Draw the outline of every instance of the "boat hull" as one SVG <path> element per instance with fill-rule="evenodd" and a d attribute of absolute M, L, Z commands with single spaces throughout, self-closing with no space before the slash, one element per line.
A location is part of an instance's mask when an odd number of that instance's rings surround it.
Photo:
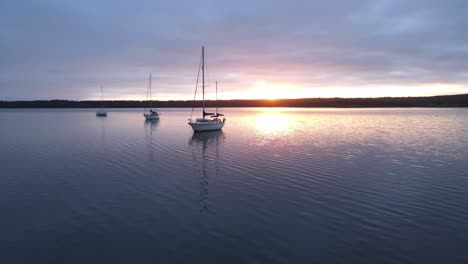
<path fill-rule="evenodd" d="M 145 119 L 148 120 L 157 120 L 159 119 L 159 115 L 144 114 Z"/>
<path fill-rule="evenodd" d="M 96 112 L 96 116 L 102 117 L 106 117 L 107 116 L 107 112 Z"/>
<path fill-rule="evenodd" d="M 188 124 L 192 127 L 192 128 L 194 132 L 212 131 L 221 130 L 224 126 L 225 122 L 219 120 L 215 122 L 214 121 L 206 122 L 192 122 Z"/>

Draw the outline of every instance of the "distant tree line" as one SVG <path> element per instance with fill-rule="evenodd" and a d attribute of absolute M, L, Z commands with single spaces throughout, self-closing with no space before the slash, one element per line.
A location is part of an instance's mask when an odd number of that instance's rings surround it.
<path fill-rule="evenodd" d="M 215 107 L 216 103 L 220 107 L 321 107 L 344 108 L 360 108 L 383 107 L 468 107 L 468 94 L 454 95 L 423 97 L 393 97 L 371 98 L 315 98 L 293 99 L 263 100 L 227 100 L 209 101 L 205 101 L 206 107 Z M 148 106 L 147 101 L 105 101 L 101 103 L 100 101 L 80 101 L 58 100 L 40 100 L 36 101 L 0 101 L 0 108 L 100 108 L 102 103 L 105 108 L 144 108 Z M 153 101 L 154 108 L 181 108 L 202 107 L 202 101 L 180 101 Z"/>

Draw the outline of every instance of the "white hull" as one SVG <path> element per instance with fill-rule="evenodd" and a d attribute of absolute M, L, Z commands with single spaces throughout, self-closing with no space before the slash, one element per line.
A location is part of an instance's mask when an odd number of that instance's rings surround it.
<path fill-rule="evenodd" d="M 145 119 L 148 120 L 157 120 L 159 119 L 159 115 L 158 114 L 154 115 L 148 114 L 144 114 Z"/>
<path fill-rule="evenodd" d="M 223 127 L 225 123 L 225 119 L 222 121 L 218 119 L 216 120 L 210 120 L 198 121 L 201 119 L 197 119 L 197 121 L 193 122 L 189 122 L 189 124 L 192 128 L 194 132 L 211 131 L 221 130 Z"/>

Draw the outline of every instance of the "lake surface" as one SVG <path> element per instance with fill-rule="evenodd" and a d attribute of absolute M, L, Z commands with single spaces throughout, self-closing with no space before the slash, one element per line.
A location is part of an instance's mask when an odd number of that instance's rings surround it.
<path fill-rule="evenodd" d="M 468 109 L 276 109 L 247 108 L 243 109 L 223 109 L 228 121 L 223 131 L 194 134 L 187 124 L 191 109 L 160 109 L 161 121 L 145 122 L 140 109 L 111 109 L 105 118 L 95 117 L 95 110 L 0 110 L 0 263 L 468 263 Z"/>

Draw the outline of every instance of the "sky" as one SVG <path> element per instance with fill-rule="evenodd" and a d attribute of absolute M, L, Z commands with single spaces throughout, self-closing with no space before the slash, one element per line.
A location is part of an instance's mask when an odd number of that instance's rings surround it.
<path fill-rule="evenodd" d="M 293 0 L 179 1 L 59 0 L 0 1 L 0 100 L 45 100 L 49 99 L 94 100 L 100 98 L 100 86 L 104 86 L 104 98 L 116 100 L 142 100 L 146 99 L 148 76 L 153 73 L 153 93 L 156 100 L 193 100 L 201 51 L 201 46 L 205 46 L 207 66 L 207 98 L 215 98 L 214 82 L 218 81 L 220 99 L 337 97 L 419 96 L 468 93 L 468 0 L 329 0 L 325 1 Z"/>

